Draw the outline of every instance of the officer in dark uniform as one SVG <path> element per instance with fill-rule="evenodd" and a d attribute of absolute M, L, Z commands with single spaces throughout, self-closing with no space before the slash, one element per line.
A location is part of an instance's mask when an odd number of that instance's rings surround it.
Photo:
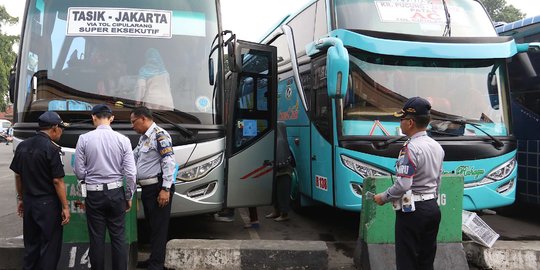
<path fill-rule="evenodd" d="M 23 269 L 56 269 L 62 246 L 62 225 L 68 224 L 70 217 L 65 186 L 63 179 L 64 175 L 63 164 L 61 160 L 61 148 L 53 141 L 58 141 L 68 124 L 63 122 L 57 112 L 47 111 L 40 116 L 38 120 L 40 129 L 36 135 L 20 143 L 17 148 L 10 167 L 15 173 L 17 197 L 18 201 L 18 213 L 23 219 L 24 244 L 25 248 Z"/>
<path fill-rule="evenodd" d="M 427 136 L 426 129 L 430 121 L 430 114 L 431 104 L 426 100 L 419 97 L 413 97 L 406 102 L 402 110 L 393 115 L 400 118 L 400 125 L 402 132 L 410 138 L 401 149 L 396 165 L 397 178 L 393 185 L 385 191 L 374 196 L 374 199 L 380 206 L 391 200 L 396 210 L 395 237 L 396 265 L 398 270 L 405 269 L 432 269 L 437 247 L 436 241 L 441 215 L 437 201 L 444 157 L 444 151 L 438 142 Z"/>

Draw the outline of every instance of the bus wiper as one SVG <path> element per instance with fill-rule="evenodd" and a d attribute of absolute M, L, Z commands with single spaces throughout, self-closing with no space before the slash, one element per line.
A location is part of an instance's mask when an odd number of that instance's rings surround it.
<path fill-rule="evenodd" d="M 450 26 L 451 21 L 451 17 L 447 7 L 446 1 L 444 0 L 442 0 L 443 5 L 445 13 L 446 19 L 446 23 L 445 28 L 443 34 L 443 36 L 447 36 L 450 37 L 451 35 L 451 24 Z"/>
<path fill-rule="evenodd" d="M 193 132 L 185 128 L 170 120 L 166 117 L 162 115 L 161 114 L 160 112 L 156 111 L 152 111 L 153 116 L 160 120 L 164 122 L 166 122 L 174 126 L 185 138 L 192 139 L 193 137 Z M 127 108 L 134 109 L 136 106 L 131 105 L 123 102 L 122 106 Z M 182 112 L 174 108 L 173 112 Z"/>
<path fill-rule="evenodd" d="M 440 135 L 451 136 L 459 136 L 459 134 L 447 132 L 442 131 L 434 129 L 430 129 L 426 131 L 428 131 L 428 133 L 435 133 Z"/>
<path fill-rule="evenodd" d="M 69 122 L 69 127 L 67 128 L 73 127 L 77 127 L 82 124 L 89 123 L 87 122 L 92 122 L 92 119 L 85 119 L 83 120 L 76 121 L 72 122 Z"/>
<path fill-rule="evenodd" d="M 186 128 L 181 126 L 165 117 L 162 114 L 161 116 L 161 112 L 155 111 L 153 111 L 153 115 L 158 119 L 164 122 L 166 122 L 174 126 L 185 138 L 192 139 L 193 137 L 193 132 L 192 132 Z"/>
<path fill-rule="evenodd" d="M 433 118 L 433 120 L 448 121 L 458 124 L 464 125 L 468 124 L 468 125 L 472 126 L 480 131 L 490 138 L 493 142 L 493 146 L 497 149 L 503 148 L 504 144 L 504 143 L 481 128 L 479 124 L 475 123 L 462 119 L 451 119 L 437 118 Z"/>
<path fill-rule="evenodd" d="M 373 146 L 377 149 L 381 149 L 385 148 L 392 143 L 393 143 L 400 140 L 407 138 L 407 136 L 399 136 L 401 137 L 394 138 L 381 142 L 373 143 Z"/>

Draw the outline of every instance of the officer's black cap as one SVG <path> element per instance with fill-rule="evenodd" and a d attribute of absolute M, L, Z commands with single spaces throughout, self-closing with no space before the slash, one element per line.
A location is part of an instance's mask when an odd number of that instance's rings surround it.
<path fill-rule="evenodd" d="M 397 117 L 403 118 L 407 116 L 408 115 L 428 115 L 430 114 L 431 104 L 426 99 L 419 97 L 415 97 L 408 99 L 406 103 L 404 105 L 402 110 L 394 113 L 394 116 Z"/>
<path fill-rule="evenodd" d="M 69 126 L 69 124 L 63 121 L 60 116 L 56 112 L 52 111 L 45 111 L 38 119 L 38 123 L 40 127 L 51 127 L 57 125 L 60 127 L 65 128 Z"/>
<path fill-rule="evenodd" d="M 112 115 L 112 111 L 110 107 L 104 104 L 97 104 L 99 105 L 95 105 L 92 109 L 92 115 L 96 115 L 96 114 L 105 112 L 106 113 L 111 113 Z"/>

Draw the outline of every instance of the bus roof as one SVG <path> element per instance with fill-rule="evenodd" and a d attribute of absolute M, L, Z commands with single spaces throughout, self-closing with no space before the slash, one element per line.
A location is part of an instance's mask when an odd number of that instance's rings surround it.
<path fill-rule="evenodd" d="M 525 18 L 514 22 L 504 24 L 496 27 L 497 34 L 501 34 L 509 31 L 527 27 L 528 26 L 535 24 L 540 23 L 540 15 L 537 16 Z"/>

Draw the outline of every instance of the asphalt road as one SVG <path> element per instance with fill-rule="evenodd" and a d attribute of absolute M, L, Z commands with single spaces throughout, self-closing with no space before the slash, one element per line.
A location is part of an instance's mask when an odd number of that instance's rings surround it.
<path fill-rule="evenodd" d="M 22 235 L 22 219 L 17 216 L 16 211 L 17 200 L 16 199 L 14 173 L 9 168 L 13 155 L 13 149 L 12 144 L 6 145 L 2 142 L 0 145 L 0 238 L 4 238 L 17 237 Z"/>

